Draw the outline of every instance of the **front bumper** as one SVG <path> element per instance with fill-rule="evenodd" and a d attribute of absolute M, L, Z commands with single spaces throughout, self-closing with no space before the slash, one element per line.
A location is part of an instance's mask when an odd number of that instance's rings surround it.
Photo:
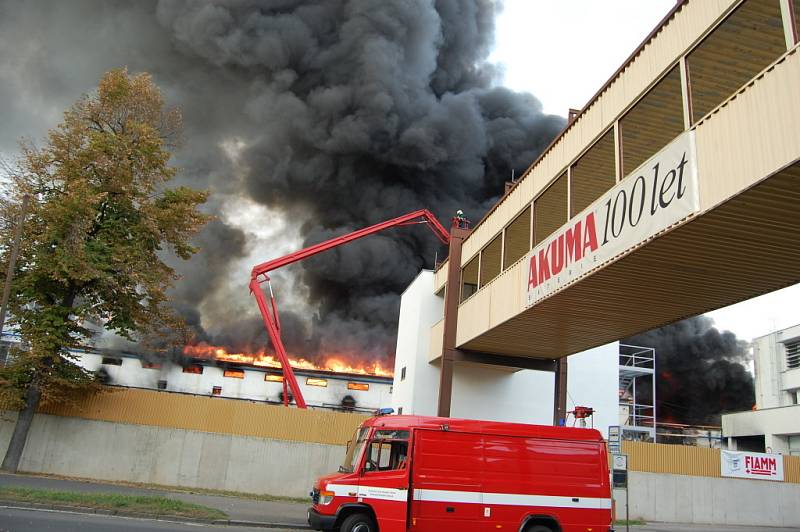
<path fill-rule="evenodd" d="M 329 530 L 333 529 L 336 521 L 336 515 L 325 515 L 318 512 L 311 506 L 308 511 L 308 525 L 314 530 Z"/>

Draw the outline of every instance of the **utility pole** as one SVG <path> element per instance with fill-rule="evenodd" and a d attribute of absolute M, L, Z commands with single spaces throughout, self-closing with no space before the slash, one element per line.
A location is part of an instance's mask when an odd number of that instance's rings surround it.
<path fill-rule="evenodd" d="M 6 274 L 2 298 L 0 305 L 0 341 L 2 338 L 8 303 L 15 265 L 18 255 L 24 221 L 28 205 L 30 198 L 28 194 L 25 194 L 22 200 L 21 209 L 14 235 L 14 239 L 9 260 L 8 268 Z M 7 350 L 0 343 L 0 364 L 4 364 L 7 354 Z"/>

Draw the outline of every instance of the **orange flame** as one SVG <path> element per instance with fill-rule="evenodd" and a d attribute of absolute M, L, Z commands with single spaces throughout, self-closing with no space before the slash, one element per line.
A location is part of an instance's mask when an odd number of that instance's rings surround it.
<path fill-rule="evenodd" d="M 289 357 L 290 365 L 294 368 L 301 369 L 365 375 L 372 375 L 384 377 L 393 377 L 392 369 L 385 368 L 378 362 L 357 364 L 349 361 L 355 357 L 342 353 L 327 356 L 321 365 L 302 358 Z M 213 346 L 202 342 L 197 344 L 185 346 L 183 350 L 184 355 L 196 358 L 204 358 L 255 366 L 275 368 L 282 368 L 279 359 L 273 355 L 266 352 L 263 348 L 255 352 L 247 353 L 238 353 L 230 352 L 219 346 Z"/>

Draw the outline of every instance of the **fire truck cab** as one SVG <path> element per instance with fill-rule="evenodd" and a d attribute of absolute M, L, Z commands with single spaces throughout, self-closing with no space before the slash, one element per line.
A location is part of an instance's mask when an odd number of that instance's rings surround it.
<path fill-rule="evenodd" d="M 348 444 L 344 460 L 337 473 L 319 478 L 314 484 L 308 522 L 312 529 L 346 532 L 400 532 L 409 529 L 421 532 L 452 530 L 466 531 L 553 532 L 612 532 L 612 504 L 606 445 L 600 433 L 593 429 L 571 428 L 402 415 L 376 417 L 364 421 Z"/>

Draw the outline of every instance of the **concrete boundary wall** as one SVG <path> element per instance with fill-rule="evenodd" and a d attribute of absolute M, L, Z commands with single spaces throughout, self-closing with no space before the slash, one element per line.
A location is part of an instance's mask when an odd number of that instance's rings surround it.
<path fill-rule="evenodd" d="M 139 389 L 110 387 L 106 391 L 70 404 L 45 404 L 40 406 L 39 413 L 104 421 L 144 425 L 274 439 L 338 445 L 344 445 L 352 436 L 355 430 L 368 416 L 361 414 L 309 409 L 289 408 L 252 401 Z"/>
<path fill-rule="evenodd" d="M 630 518 L 651 521 L 701 524 L 800 527 L 800 484 L 756 480 L 734 479 L 637 472 L 629 472 Z M 625 516 L 625 491 L 616 489 L 614 493 L 617 517 L 621 519 Z"/>
<path fill-rule="evenodd" d="M 115 481 L 121 481 L 299 497 L 307 496 L 315 479 L 321 475 L 336 471 L 345 453 L 345 446 L 295 441 L 289 441 L 152 426 L 128 424 L 37 414 L 34 419 L 20 466 L 20 471 Z M 0 452 L 5 453 L 16 421 L 16 413 L 5 412 L 0 415 Z"/>

